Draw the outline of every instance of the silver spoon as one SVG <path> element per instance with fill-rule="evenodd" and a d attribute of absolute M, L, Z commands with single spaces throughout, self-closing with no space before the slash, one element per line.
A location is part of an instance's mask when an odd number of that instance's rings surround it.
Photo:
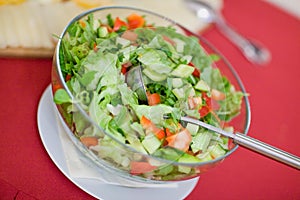
<path fill-rule="evenodd" d="M 184 122 L 187 122 L 195 124 L 222 135 L 229 138 L 233 139 L 234 143 L 235 143 L 256 152 L 283 163 L 293 167 L 300 170 L 300 158 L 296 156 L 265 143 L 241 133 L 233 133 L 227 132 L 221 129 L 208 124 L 196 119 L 189 117 L 181 117 L 180 120 Z M 133 91 L 137 92 L 138 97 L 141 101 L 147 102 L 147 98 L 145 84 L 144 86 L 142 75 L 141 66 L 136 66 L 131 69 L 127 72 L 125 76 L 125 80 L 128 85 Z"/>
<path fill-rule="evenodd" d="M 228 25 L 220 13 L 215 10 L 208 4 L 204 2 L 197 0 L 184 0 L 189 8 L 196 13 L 197 17 L 208 23 L 215 23 L 220 31 L 232 42 L 239 48 L 247 59 L 251 62 L 258 65 L 263 65 L 268 63 L 271 59 L 271 55 L 268 49 L 254 41 L 248 39 L 243 36 Z"/>
<path fill-rule="evenodd" d="M 293 167 L 297 169 L 300 169 L 300 158 L 296 156 L 277 148 L 258 140 L 241 133 L 233 133 L 227 132 L 219 128 L 215 127 L 211 125 L 195 119 L 188 117 L 181 117 L 181 119 L 180 120 L 198 125 L 227 137 L 233 139 L 234 143 L 238 144 L 251 150 L 266 156 L 283 163 Z"/>
<path fill-rule="evenodd" d="M 141 66 L 137 66 L 132 68 L 125 74 L 125 81 L 131 89 L 132 91 L 136 92 L 140 101 L 147 103 L 148 101 L 147 97 L 146 90 L 142 76 L 142 71 L 141 73 L 142 68 Z"/>

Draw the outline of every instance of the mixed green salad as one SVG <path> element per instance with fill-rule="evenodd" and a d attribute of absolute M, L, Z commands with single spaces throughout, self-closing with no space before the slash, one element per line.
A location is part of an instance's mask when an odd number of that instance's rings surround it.
<path fill-rule="evenodd" d="M 145 17 L 137 14 L 131 14 L 125 19 L 108 15 L 105 20 L 95 19 L 92 13 L 86 19 L 82 19 L 71 24 L 67 31 L 67 35 L 63 38 L 59 51 L 60 67 L 66 83 L 75 98 L 71 99 L 65 90 L 54 85 L 54 102 L 64 110 L 65 118 L 75 135 L 86 146 L 101 158 L 106 159 L 123 169 L 127 170 L 132 174 L 163 180 L 173 179 L 178 174 L 190 174 L 195 173 L 195 169 L 184 166 L 169 165 L 165 167 L 144 158 L 140 160 L 114 150 L 116 144 L 115 139 L 138 152 L 178 163 L 198 163 L 212 160 L 224 155 L 232 148 L 232 143 L 228 138 L 189 123 L 185 124 L 180 121 L 180 116 L 189 116 L 232 132 L 233 128 L 227 123 L 240 112 L 243 93 L 235 90 L 234 86 L 212 64 L 218 60 L 218 56 L 213 54 L 209 55 L 203 50 L 198 38 L 181 34 L 171 27 L 161 27 L 147 23 Z M 126 72 L 135 67 L 141 67 L 147 98 L 145 102 L 137 93 L 125 82 Z M 112 137 L 107 136 L 89 125 L 81 114 L 72 106 L 73 102 L 79 104 L 94 122 Z"/>

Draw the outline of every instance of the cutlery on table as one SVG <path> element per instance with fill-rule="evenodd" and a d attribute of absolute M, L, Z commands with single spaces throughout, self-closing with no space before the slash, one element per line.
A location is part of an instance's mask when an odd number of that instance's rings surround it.
<path fill-rule="evenodd" d="M 234 44 L 238 47 L 246 58 L 252 63 L 258 65 L 263 65 L 268 63 L 271 59 L 271 55 L 268 49 L 263 46 L 263 45 L 246 38 L 231 27 L 227 23 L 221 14 L 210 6 L 210 5 L 202 1 L 196 0 L 185 0 L 187 7 L 191 9 L 196 14 L 198 18 L 203 20 L 204 22 L 211 23 L 215 23 L 218 29 Z"/>

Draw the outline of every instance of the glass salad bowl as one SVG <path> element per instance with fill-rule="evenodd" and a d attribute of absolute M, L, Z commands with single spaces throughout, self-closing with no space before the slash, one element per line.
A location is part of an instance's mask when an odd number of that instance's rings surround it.
<path fill-rule="evenodd" d="M 91 160 L 95 166 L 124 178 L 145 183 L 163 183 L 171 181 L 179 181 L 194 178 L 216 166 L 237 149 L 236 145 L 229 139 L 192 124 L 184 123 L 179 120 L 180 116 L 189 116 L 230 131 L 238 131 L 247 134 L 250 121 L 250 110 L 246 92 L 240 79 L 234 69 L 224 57 L 210 44 L 206 40 L 173 21 L 159 14 L 135 8 L 114 6 L 96 8 L 85 12 L 75 17 L 67 26 L 59 38 L 53 60 L 52 77 L 52 88 L 54 100 L 61 120 L 70 138 L 83 154 Z M 135 67 L 141 67 L 142 84 L 136 88 L 129 87 L 126 72 Z M 141 97 L 144 92 L 146 99 Z"/>

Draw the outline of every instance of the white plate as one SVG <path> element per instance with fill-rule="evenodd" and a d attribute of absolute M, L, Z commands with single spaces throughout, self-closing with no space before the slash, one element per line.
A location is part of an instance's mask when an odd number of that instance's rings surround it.
<path fill-rule="evenodd" d="M 53 106 L 51 89 L 50 85 L 44 92 L 41 98 L 38 106 L 37 117 L 38 127 L 41 139 L 43 144 L 45 148 L 52 160 L 64 175 L 71 181 L 80 188 L 89 194 L 96 198 L 110 200 L 128 199 L 133 200 L 148 200 L 159 199 L 170 200 L 183 199 L 189 195 L 196 185 L 198 181 L 198 178 L 180 182 L 176 188 L 135 188 L 125 187 L 107 184 L 94 179 L 90 179 L 76 178 L 70 176 L 68 170 L 61 143 L 61 137 L 57 134 L 59 133 L 56 120 L 55 111 Z"/>

